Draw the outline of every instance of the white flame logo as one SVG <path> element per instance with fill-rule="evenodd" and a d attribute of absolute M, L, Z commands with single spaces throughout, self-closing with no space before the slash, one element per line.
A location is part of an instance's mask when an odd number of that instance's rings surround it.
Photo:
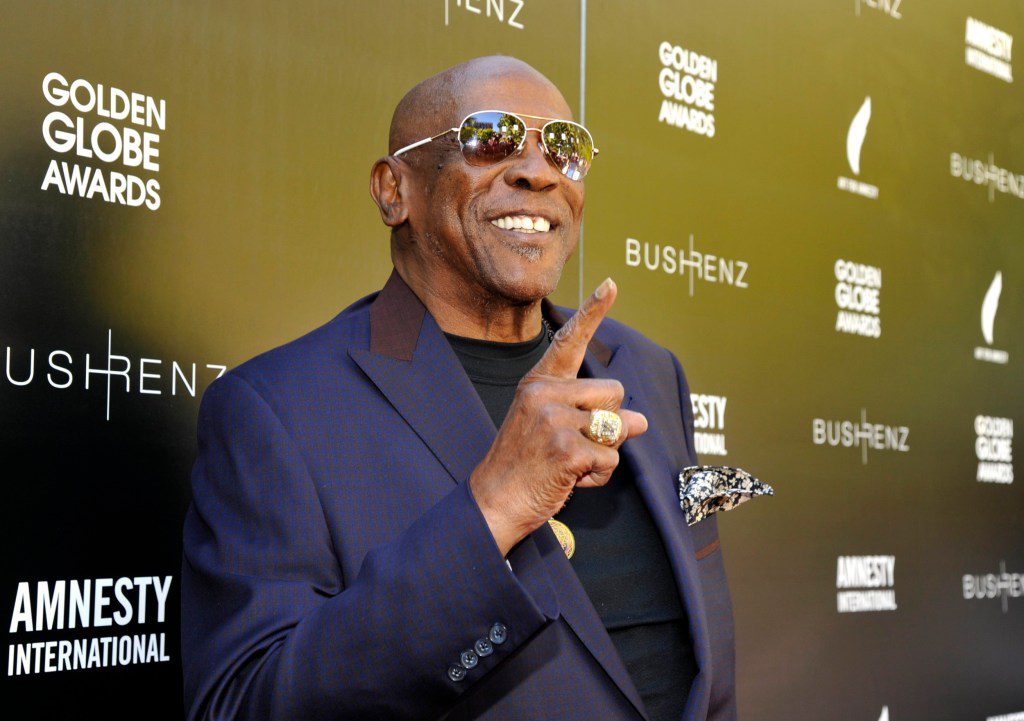
<path fill-rule="evenodd" d="M 859 176 L 861 150 L 867 131 L 867 127 L 871 117 L 871 97 L 867 96 L 852 121 L 848 131 L 846 147 L 848 162 L 854 174 Z"/>
<path fill-rule="evenodd" d="M 981 322 L 983 335 L 987 344 L 991 345 L 993 342 L 993 329 L 994 321 L 997 310 L 1002 287 L 1001 271 L 997 271 L 989 288 L 985 295 L 981 310 Z"/>
<path fill-rule="evenodd" d="M 884 706 L 878 721 L 889 721 L 889 711 L 887 706 Z"/>

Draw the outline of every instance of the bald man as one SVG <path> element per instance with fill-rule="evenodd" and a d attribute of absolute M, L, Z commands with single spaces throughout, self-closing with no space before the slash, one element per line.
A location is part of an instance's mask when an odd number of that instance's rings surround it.
<path fill-rule="evenodd" d="M 514 719 L 694 721 L 735 719 L 733 620 L 715 516 L 687 527 L 674 483 L 681 468 L 696 463 L 689 389 L 674 355 L 606 316 L 618 292 L 607 278 L 574 314 L 547 301 L 579 239 L 586 176 L 597 152 L 555 85 L 519 59 L 498 56 L 474 59 L 427 79 L 411 90 L 394 110 L 387 154 L 372 168 L 370 191 L 391 236 L 392 274 L 382 290 L 355 302 L 324 326 L 236 367 L 207 388 L 198 419 L 199 451 L 192 477 L 193 499 L 185 522 L 182 591 L 182 647 L 188 719 Z"/>

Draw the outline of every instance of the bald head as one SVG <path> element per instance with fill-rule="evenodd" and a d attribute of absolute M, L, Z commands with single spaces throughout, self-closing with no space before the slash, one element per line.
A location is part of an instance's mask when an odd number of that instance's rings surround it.
<path fill-rule="evenodd" d="M 515 79 L 532 81 L 557 94 L 565 108 L 561 116 L 571 120 L 570 112 L 556 87 L 548 78 L 525 62 L 510 56 L 494 55 L 476 58 L 451 67 L 425 79 L 410 90 L 397 105 L 391 121 L 389 137 L 389 153 L 423 138 L 435 135 L 450 127 L 454 127 L 468 112 L 490 108 L 470 106 L 478 98 L 486 97 L 488 88 L 498 87 L 503 80 Z"/>

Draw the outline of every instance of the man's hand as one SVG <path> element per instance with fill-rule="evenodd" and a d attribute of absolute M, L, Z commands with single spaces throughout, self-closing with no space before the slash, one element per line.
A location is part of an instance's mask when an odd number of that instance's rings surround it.
<path fill-rule="evenodd" d="M 641 413 L 619 409 L 625 391 L 615 379 L 580 379 L 576 377 L 591 338 L 616 298 L 616 287 L 610 278 L 604 281 L 555 335 L 546 353 L 521 381 L 507 415 L 489 451 L 469 479 L 471 490 L 503 555 L 560 510 L 575 486 L 590 487 L 603 485 L 609 480 L 619 461 L 618 447 L 626 440 L 647 431 L 647 420 Z M 622 419 L 622 430 L 615 446 L 600 445 L 585 435 L 593 408 L 618 412 Z"/>

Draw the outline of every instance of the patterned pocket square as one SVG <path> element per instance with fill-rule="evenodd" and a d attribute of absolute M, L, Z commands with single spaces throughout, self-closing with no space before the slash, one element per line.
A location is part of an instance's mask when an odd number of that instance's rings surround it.
<path fill-rule="evenodd" d="M 721 511 L 726 511 L 756 496 L 765 495 L 774 495 L 773 488 L 742 469 L 728 466 L 690 466 L 683 469 L 679 476 L 679 489 L 680 505 L 685 514 L 688 526 L 692 526 L 708 516 Z"/>

